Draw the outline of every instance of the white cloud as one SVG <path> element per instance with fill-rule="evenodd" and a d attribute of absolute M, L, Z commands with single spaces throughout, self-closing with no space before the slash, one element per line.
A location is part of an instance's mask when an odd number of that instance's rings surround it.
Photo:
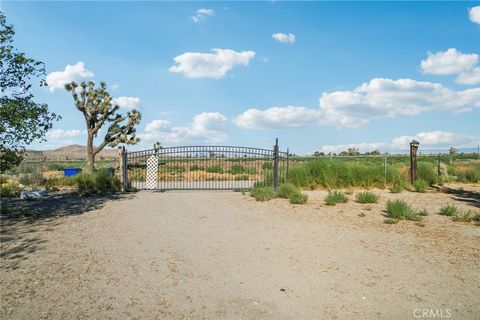
<path fill-rule="evenodd" d="M 319 100 L 319 109 L 312 109 L 301 107 L 278 107 L 265 110 L 250 109 L 234 118 L 234 122 L 237 126 L 254 129 L 264 129 L 301 127 L 311 124 L 332 124 L 342 127 L 358 127 L 365 124 L 374 119 L 417 115 L 423 112 L 432 111 L 449 111 L 455 113 L 468 111 L 476 107 L 480 107 L 480 87 L 461 91 L 455 91 L 445 87 L 441 84 L 428 82 L 421 82 L 409 79 L 400 79 L 396 80 L 376 78 L 350 91 L 338 91 L 327 93 L 323 93 Z"/>
<path fill-rule="evenodd" d="M 165 120 L 154 120 L 147 124 L 144 133 L 138 135 L 144 141 L 142 142 L 153 143 L 159 141 L 164 145 L 176 145 L 190 143 L 200 143 L 213 144 L 223 142 L 228 138 L 225 129 L 225 125 L 227 121 L 226 117 L 219 113 L 204 112 L 200 114 L 195 115 L 192 123 L 186 126 L 172 126 L 172 122 Z"/>
<path fill-rule="evenodd" d="M 273 107 L 265 110 L 251 109 L 248 110 L 234 118 L 233 122 L 236 126 L 252 129 L 277 129 L 301 127 L 312 124 L 318 123 L 320 118 L 320 110 L 310 109 L 304 107 L 290 106 L 285 107 Z"/>
<path fill-rule="evenodd" d="M 340 126 L 357 127 L 367 123 L 373 119 L 389 117 L 411 116 L 430 111 L 450 111 L 456 113 L 470 110 L 475 107 L 480 107 L 480 87 L 461 91 L 455 91 L 445 87 L 441 84 L 428 82 L 421 82 L 409 79 L 401 79 L 395 80 L 379 78 L 375 78 L 351 91 L 339 91 L 323 94 L 319 100 L 322 122 L 336 124 Z"/>
<path fill-rule="evenodd" d="M 93 72 L 89 70 L 85 69 L 85 63 L 80 61 L 73 65 L 67 65 L 63 71 L 57 71 L 49 73 L 46 78 L 46 81 L 51 92 L 55 91 L 57 89 L 63 89 L 64 85 L 73 81 L 78 81 L 84 78 L 90 78 L 94 76 Z"/>
<path fill-rule="evenodd" d="M 420 147 L 426 149 L 438 147 L 447 147 L 451 146 L 462 147 L 472 147 L 476 145 L 479 141 L 479 137 L 474 136 L 462 133 L 456 133 L 441 131 L 432 131 L 430 132 L 421 132 L 414 136 L 400 136 L 393 139 L 391 144 L 392 148 L 397 149 L 408 149 L 409 144 L 412 140 L 416 140 L 420 142 Z"/>
<path fill-rule="evenodd" d="M 274 33 L 276 34 L 272 34 L 272 38 L 279 42 L 284 43 L 292 44 L 294 43 L 296 39 L 295 35 L 291 33 L 287 34 L 281 33 Z"/>
<path fill-rule="evenodd" d="M 478 144 L 480 137 L 462 133 L 456 133 L 441 131 L 432 131 L 428 132 L 422 132 L 412 136 L 406 135 L 393 138 L 391 142 L 357 143 L 333 145 L 324 145 L 318 150 L 325 153 L 338 153 L 344 151 L 351 147 L 358 148 L 363 153 L 377 149 L 383 152 L 389 152 L 404 151 L 409 149 L 409 144 L 412 140 L 416 140 L 420 142 L 420 150 L 444 149 L 446 150 L 451 146 L 466 148 L 470 147 L 474 147 Z"/>
<path fill-rule="evenodd" d="M 464 84 L 472 85 L 480 83 L 480 67 L 477 67 L 469 71 L 461 73 L 455 80 L 457 83 Z"/>
<path fill-rule="evenodd" d="M 469 17 L 470 21 L 474 22 L 475 23 L 480 24 L 480 6 L 478 6 L 471 8 L 469 11 Z"/>
<path fill-rule="evenodd" d="M 428 58 L 421 61 L 421 67 L 423 72 L 428 74 L 441 75 L 458 74 L 472 69 L 477 63 L 479 58 L 479 54 L 465 54 L 458 51 L 454 48 L 451 48 L 444 52 L 441 51 L 436 53 L 428 53 Z"/>
<path fill-rule="evenodd" d="M 189 78 L 212 78 L 216 79 L 223 78 L 234 66 L 239 65 L 247 66 L 249 62 L 255 55 L 255 51 L 243 51 L 239 52 L 229 49 L 213 49 L 213 53 L 186 52 L 174 58 L 175 65 L 169 68 L 169 72 L 182 73 Z"/>
<path fill-rule="evenodd" d="M 119 84 L 117 83 L 112 83 L 114 84 L 110 85 L 110 89 L 113 91 L 115 91 L 119 88 Z"/>
<path fill-rule="evenodd" d="M 358 148 L 361 153 L 368 152 L 378 149 L 378 150 L 382 150 L 385 147 L 386 143 L 382 143 L 378 142 L 376 143 L 357 143 L 349 144 L 329 145 L 325 145 L 321 147 L 319 151 L 326 153 L 338 153 L 344 151 L 345 151 L 349 148 Z"/>
<path fill-rule="evenodd" d="M 120 97 L 115 97 L 111 100 L 114 105 L 118 105 L 120 108 L 129 109 L 134 109 L 139 107 L 141 102 L 141 100 L 137 97 L 131 97 L 124 96 Z"/>
<path fill-rule="evenodd" d="M 49 139 L 55 140 L 67 138 L 72 138 L 80 136 L 86 134 L 86 130 L 80 130 L 74 129 L 70 130 L 58 129 L 54 129 L 49 131 L 46 133 L 46 138 Z"/>
<path fill-rule="evenodd" d="M 214 10 L 212 9 L 206 9 L 202 8 L 197 10 L 195 15 L 190 18 L 196 23 L 200 22 L 204 20 L 209 16 L 213 16 L 214 14 Z"/>

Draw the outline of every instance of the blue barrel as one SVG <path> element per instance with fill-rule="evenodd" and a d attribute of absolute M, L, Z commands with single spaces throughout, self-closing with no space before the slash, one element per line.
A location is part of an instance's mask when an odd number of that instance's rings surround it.
<path fill-rule="evenodd" d="M 81 173 L 82 169 L 80 168 L 66 168 L 62 171 L 64 171 L 64 176 L 67 177 L 71 177 L 76 175 L 80 173 Z"/>

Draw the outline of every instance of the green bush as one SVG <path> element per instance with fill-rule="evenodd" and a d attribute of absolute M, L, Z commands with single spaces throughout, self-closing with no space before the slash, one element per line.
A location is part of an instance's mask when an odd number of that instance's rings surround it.
<path fill-rule="evenodd" d="M 65 166 L 59 163 L 47 163 L 46 166 L 46 170 L 49 171 L 63 171 L 65 168 Z"/>
<path fill-rule="evenodd" d="M 190 167 L 190 171 L 197 171 L 204 170 L 205 168 L 200 166 L 196 164 L 195 164 L 191 166 Z"/>
<path fill-rule="evenodd" d="M 356 193 L 356 200 L 360 203 L 364 204 L 369 203 L 377 203 L 380 197 L 380 195 L 372 192 L 366 191 L 362 192 Z"/>
<path fill-rule="evenodd" d="M 118 178 L 112 175 L 106 171 L 97 171 L 92 174 L 84 173 L 75 176 L 75 181 L 77 185 L 79 193 L 83 195 L 100 194 L 105 194 L 120 191 L 120 182 Z"/>
<path fill-rule="evenodd" d="M 415 192 L 424 193 L 426 192 L 428 187 L 428 183 L 424 180 L 419 179 L 417 180 L 416 180 L 414 184 L 414 188 Z"/>
<path fill-rule="evenodd" d="M 18 181 L 20 185 L 21 184 L 27 186 L 31 185 L 31 183 L 32 183 L 29 175 L 22 175 L 19 179 Z"/>
<path fill-rule="evenodd" d="M 394 193 L 400 193 L 408 188 L 408 182 L 404 180 L 397 180 L 394 184 L 390 189 L 391 192 Z"/>
<path fill-rule="evenodd" d="M 266 201 L 274 198 L 275 196 L 275 192 L 273 187 L 266 186 L 268 187 L 255 187 L 250 190 L 250 192 L 251 196 L 255 198 L 258 201 Z"/>
<path fill-rule="evenodd" d="M 218 165 L 214 165 L 206 168 L 206 172 L 213 173 L 222 173 L 224 172 L 222 167 Z"/>
<path fill-rule="evenodd" d="M 245 172 L 245 168 L 243 166 L 239 165 L 233 165 L 228 171 L 228 173 L 235 174 L 240 174 Z"/>
<path fill-rule="evenodd" d="M 12 184 L 3 184 L 0 188 L 0 199 L 1 197 L 14 198 L 18 198 L 20 195 L 20 191 L 21 191 L 18 185 Z"/>
<path fill-rule="evenodd" d="M 281 198 L 288 198 L 292 204 L 303 204 L 307 202 L 308 197 L 306 194 L 302 194 L 298 187 L 290 183 L 284 183 L 286 184 L 281 184 L 278 188 L 277 192 L 277 196 Z"/>
<path fill-rule="evenodd" d="M 424 180 L 429 186 L 434 185 L 437 181 L 437 173 L 435 169 L 433 164 L 420 162 L 417 167 L 417 179 L 420 180 Z"/>
<path fill-rule="evenodd" d="M 343 192 L 334 190 L 335 191 L 330 191 L 325 198 L 325 202 L 327 205 L 331 205 L 333 206 L 337 204 L 338 203 L 345 203 L 349 200 Z"/>
<path fill-rule="evenodd" d="M 6 176 L 0 175 L 0 184 L 3 184 L 8 182 L 8 178 Z"/>
<path fill-rule="evenodd" d="M 452 217 L 452 221 L 457 222 L 471 222 L 474 216 L 472 212 L 471 211 L 467 211 L 465 212 L 461 212 L 453 216 Z"/>
<path fill-rule="evenodd" d="M 423 218 L 409 206 L 405 201 L 401 200 L 392 200 L 394 201 L 388 200 L 386 207 L 387 217 L 392 219 L 403 220 L 419 221 Z"/>
<path fill-rule="evenodd" d="M 295 193 L 291 195 L 289 199 L 290 199 L 290 203 L 295 204 L 303 204 L 307 202 L 308 196 L 308 195 L 300 193 Z"/>
<path fill-rule="evenodd" d="M 460 210 L 454 205 L 445 205 L 440 208 L 439 213 L 441 215 L 448 216 L 450 217 L 458 215 L 460 212 Z"/>
<path fill-rule="evenodd" d="M 273 169 L 273 163 L 269 162 L 265 162 L 264 164 L 263 162 L 262 169 L 266 170 Z"/>

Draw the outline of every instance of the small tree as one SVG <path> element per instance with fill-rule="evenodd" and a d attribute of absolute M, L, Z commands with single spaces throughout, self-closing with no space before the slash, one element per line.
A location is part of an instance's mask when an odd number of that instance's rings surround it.
<path fill-rule="evenodd" d="M 349 156 L 356 156 L 360 154 L 359 149 L 354 147 L 351 147 L 347 149 L 347 152 Z"/>
<path fill-rule="evenodd" d="M 452 145 L 449 149 L 449 152 L 452 157 L 458 153 L 458 150 L 453 146 Z"/>
<path fill-rule="evenodd" d="M 34 96 L 31 91 L 34 84 L 33 80 L 38 80 L 40 85 L 44 85 L 45 68 L 42 62 L 26 57 L 24 53 L 17 51 L 13 46 L 14 27 L 7 24 L 5 14 L 0 11 L 0 86 L 1 90 L 0 103 L 0 160 L 2 172 L 22 162 L 24 147 L 36 140 L 44 140 L 45 133 L 52 127 L 52 122 L 59 119 L 57 115 L 49 112 L 47 104 L 38 103 L 34 101 Z"/>
<path fill-rule="evenodd" d="M 119 105 L 113 105 L 111 96 L 106 90 L 106 84 L 102 81 L 97 89 L 93 81 L 87 83 L 83 82 L 79 85 L 74 82 L 66 85 L 65 88 L 72 96 L 76 107 L 84 116 L 87 128 L 87 170 L 92 172 L 94 169 L 95 156 L 107 146 L 114 147 L 121 143 L 130 144 L 135 144 L 140 141 L 136 136 L 136 131 L 135 126 L 141 121 L 141 114 L 136 110 L 129 111 L 126 116 L 116 113 L 119 109 Z M 95 148 L 94 141 L 103 125 L 108 124 L 108 128 L 102 142 Z"/>

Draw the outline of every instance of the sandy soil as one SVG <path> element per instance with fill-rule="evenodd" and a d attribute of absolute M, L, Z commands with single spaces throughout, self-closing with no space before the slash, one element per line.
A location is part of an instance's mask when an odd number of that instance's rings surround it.
<path fill-rule="evenodd" d="M 417 319 L 421 309 L 431 310 L 451 319 L 480 319 L 480 227 L 465 223 L 457 223 L 435 213 L 442 204 L 454 203 L 463 209 L 480 210 L 480 187 L 466 186 L 462 194 L 430 192 L 426 194 L 409 193 L 393 194 L 381 190 L 381 201 L 373 206 L 355 203 L 353 195 L 348 203 L 331 207 L 323 205 L 324 192 L 310 192 L 309 204 L 293 206 L 281 198 L 263 204 L 244 194 L 223 192 L 182 192 L 156 193 L 142 192 L 110 199 L 68 200 L 62 197 L 44 202 L 30 202 L 36 209 L 45 206 L 49 209 L 32 218 L 25 207 L 17 207 L 28 219 L 2 218 L 1 283 L 1 319 L 341 319 Z M 424 220 L 424 228 L 405 221 L 393 225 L 384 224 L 383 210 L 387 199 L 407 199 L 418 209 L 426 208 L 430 213 Z M 364 211 L 365 217 L 357 216 Z"/>

